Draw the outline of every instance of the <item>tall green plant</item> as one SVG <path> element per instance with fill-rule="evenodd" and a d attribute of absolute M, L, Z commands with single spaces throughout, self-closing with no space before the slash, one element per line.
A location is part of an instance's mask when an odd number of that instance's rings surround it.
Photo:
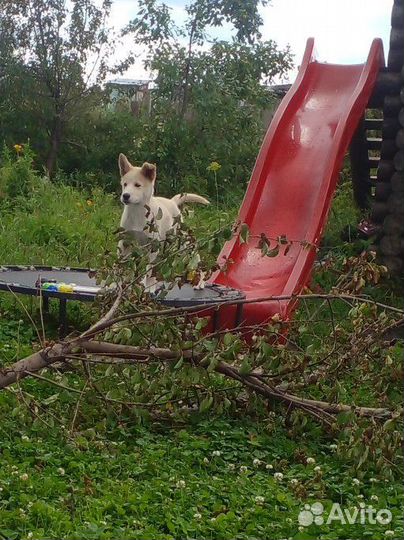
<path fill-rule="evenodd" d="M 13 151 L 4 146 L 0 161 L 0 201 L 3 199 L 11 199 L 20 196 L 27 196 L 40 182 L 40 177 L 33 167 L 34 155 L 28 143 L 25 145 L 15 144 Z"/>

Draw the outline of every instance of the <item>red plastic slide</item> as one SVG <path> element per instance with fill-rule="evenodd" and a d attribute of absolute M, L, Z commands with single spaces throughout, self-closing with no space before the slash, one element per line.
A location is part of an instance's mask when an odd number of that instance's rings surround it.
<path fill-rule="evenodd" d="M 249 303 L 244 306 L 243 321 L 245 325 L 261 324 L 278 312 L 284 321 L 289 319 L 297 303 L 291 296 L 299 293 L 309 280 L 317 249 L 325 225 L 344 156 L 373 90 L 379 70 L 384 66 L 383 46 L 380 39 L 374 40 L 366 63 L 362 65 L 337 65 L 317 62 L 314 55 L 314 41 L 311 37 L 307 42 L 303 61 L 296 80 L 276 111 L 261 147 L 239 215 L 239 226 L 232 240 L 226 243 L 218 259 L 221 266 L 228 260 L 227 268 L 215 274 L 210 281 L 244 291 L 248 300 L 274 296 L 284 298 L 257 303 Z M 285 236 L 289 244 L 281 243 L 279 253 L 271 257 L 263 254 L 259 244 L 262 232 L 271 242 L 269 249 L 275 248 L 277 237 Z M 249 238 L 246 243 L 239 242 L 243 222 L 249 227 Z M 234 317 L 229 313 L 226 321 L 233 321 Z"/>

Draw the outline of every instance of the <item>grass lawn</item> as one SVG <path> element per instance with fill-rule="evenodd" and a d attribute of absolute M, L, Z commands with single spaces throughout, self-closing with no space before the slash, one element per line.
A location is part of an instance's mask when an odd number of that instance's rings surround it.
<path fill-rule="evenodd" d="M 372 463 L 358 468 L 356 458 L 345 451 L 316 424 L 291 426 L 275 413 L 248 414 L 244 409 L 221 414 L 194 412 L 184 421 L 138 423 L 136 415 L 129 411 L 119 416 L 98 402 L 87 402 L 75 414 L 76 395 L 31 378 L 0 393 L 0 539 L 174 539 L 187 538 L 210 539 L 272 539 L 401 539 L 404 535 L 402 511 L 404 505 L 402 463 L 382 470 Z M 98 266 L 106 249 L 115 250 L 116 242 L 113 232 L 119 224 L 120 209 L 114 197 L 97 190 L 88 195 L 66 186 L 43 186 L 29 198 L 3 207 L 0 235 L 0 263 Z M 0 297 L 0 362 L 5 365 L 29 353 L 38 343 L 27 313 L 37 318 L 36 302 L 2 293 Z M 302 526 L 297 519 L 305 504 L 323 503 L 325 522 L 334 502 L 351 513 L 372 505 L 376 510 L 389 509 L 392 522 L 344 524 L 337 520 L 329 524 Z M 328 250 L 349 254 L 361 247 L 360 243 L 341 246 L 340 231 L 357 219 L 348 184 L 342 184 L 336 198 L 324 242 Z M 198 235 L 207 235 L 221 223 L 231 223 L 237 209 L 195 208 L 187 218 Z M 77 326 L 85 328 L 92 316 L 90 308 L 73 302 L 69 316 Z M 348 391 L 356 392 L 366 401 L 367 384 L 360 385 L 361 373 L 353 368 L 343 383 Z M 374 293 L 388 302 L 401 303 L 388 281 Z M 331 271 L 316 278 L 319 284 L 333 279 Z M 55 327 L 50 325 L 49 336 L 55 336 Z M 66 375 L 60 375 L 59 382 L 63 385 Z"/>

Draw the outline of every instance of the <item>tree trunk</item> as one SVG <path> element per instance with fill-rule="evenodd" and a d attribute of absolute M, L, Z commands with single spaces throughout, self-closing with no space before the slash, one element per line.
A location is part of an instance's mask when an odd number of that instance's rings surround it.
<path fill-rule="evenodd" d="M 63 131 L 62 121 L 60 115 L 56 114 L 54 118 L 52 130 L 50 137 L 50 148 L 47 155 L 46 162 L 46 169 L 49 177 L 51 178 L 54 176 L 57 159 L 61 143 Z"/>
<path fill-rule="evenodd" d="M 190 33 L 188 45 L 188 54 L 185 67 L 183 88 L 182 103 L 181 102 L 180 113 L 182 119 L 185 116 L 187 109 L 189 97 L 189 81 L 191 72 L 192 54 L 192 50 L 194 35 L 196 28 L 198 18 L 199 14 L 197 13 L 193 21 Z"/>

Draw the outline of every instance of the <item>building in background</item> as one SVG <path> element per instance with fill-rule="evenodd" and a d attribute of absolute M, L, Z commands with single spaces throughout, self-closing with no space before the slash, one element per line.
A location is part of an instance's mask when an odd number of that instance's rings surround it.
<path fill-rule="evenodd" d="M 133 116 L 138 117 L 144 114 L 149 114 L 151 109 L 151 95 L 152 79 L 128 79 L 122 78 L 113 80 L 106 82 L 106 88 L 109 95 L 109 100 L 108 109 L 117 110 L 117 109 L 130 111 Z"/>

